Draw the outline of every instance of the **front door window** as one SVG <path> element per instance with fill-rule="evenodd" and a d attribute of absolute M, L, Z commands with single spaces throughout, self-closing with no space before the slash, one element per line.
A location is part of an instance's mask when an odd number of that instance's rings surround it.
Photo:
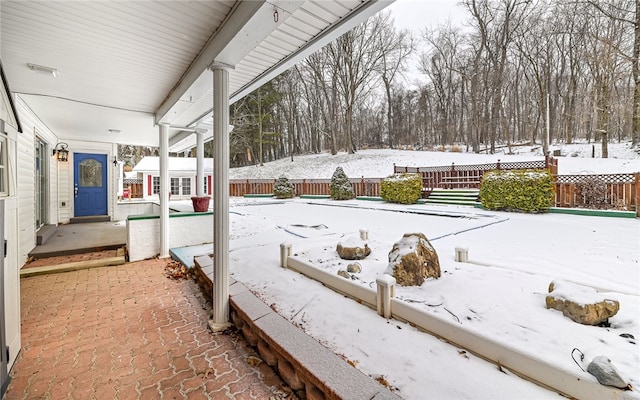
<path fill-rule="evenodd" d="M 80 175 L 79 179 L 81 187 L 102 187 L 102 164 L 96 160 L 92 159 L 87 159 L 80 162 Z"/>

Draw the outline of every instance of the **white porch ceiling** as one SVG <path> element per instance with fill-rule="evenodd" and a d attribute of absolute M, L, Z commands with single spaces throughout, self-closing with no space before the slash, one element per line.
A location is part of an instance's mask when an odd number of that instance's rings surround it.
<path fill-rule="evenodd" d="M 155 0 L 136 1 L 2 0 L 0 4 L 0 57 L 12 92 L 22 97 L 28 105 L 59 138 L 158 146 L 158 122 L 181 126 L 193 126 L 210 116 L 213 102 L 212 73 L 206 69 L 215 62 L 231 65 L 230 80 L 231 102 L 235 101 L 291 66 L 296 62 L 383 8 L 394 0 L 217 0 L 213 1 Z M 171 131 L 170 138 L 174 151 L 190 146 L 193 139 L 178 131 Z M 57 68 L 59 77 L 29 69 L 27 63 Z M 121 133 L 109 133 L 108 129 L 119 129 Z M 273 12 L 278 11 L 277 22 Z"/>

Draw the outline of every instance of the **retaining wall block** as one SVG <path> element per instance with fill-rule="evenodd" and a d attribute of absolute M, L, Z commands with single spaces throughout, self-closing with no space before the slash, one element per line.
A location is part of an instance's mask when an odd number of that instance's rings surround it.
<path fill-rule="evenodd" d="M 276 366 L 278 360 L 277 356 L 273 353 L 268 344 L 268 343 L 261 339 L 259 339 L 257 344 L 257 348 L 259 353 L 261 357 L 268 365 L 272 367 Z"/>
<path fill-rule="evenodd" d="M 291 363 L 283 358 L 279 358 L 278 361 L 278 370 L 280 375 L 285 382 L 294 390 L 299 390 L 304 388 L 304 383 L 299 377 L 296 372 Z"/>
<path fill-rule="evenodd" d="M 324 393 L 315 386 L 307 382 L 306 387 L 306 400 L 325 400 L 325 396 Z"/>
<path fill-rule="evenodd" d="M 258 338 L 254 333 L 251 328 L 251 324 L 243 324 L 241 329 L 244 336 L 247 341 L 250 345 L 255 347 L 256 346 L 258 342 Z"/>

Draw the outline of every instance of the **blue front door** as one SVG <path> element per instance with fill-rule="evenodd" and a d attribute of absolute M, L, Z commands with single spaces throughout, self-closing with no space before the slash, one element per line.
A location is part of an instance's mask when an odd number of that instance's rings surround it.
<path fill-rule="evenodd" d="M 107 215 L 107 156 L 103 154 L 74 153 L 74 215 L 77 217 L 84 216 Z"/>

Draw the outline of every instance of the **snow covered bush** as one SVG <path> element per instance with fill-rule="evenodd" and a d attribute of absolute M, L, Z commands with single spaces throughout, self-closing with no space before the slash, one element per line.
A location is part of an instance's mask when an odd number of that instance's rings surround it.
<path fill-rule="evenodd" d="M 341 167 L 337 167 L 332 176 L 330 186 L 330 195 L 331 199 L 338 200 L 344 200 L 353 199 L 355 195 L 353 188 L 348 178 Z"/>
<path fill-rule="evenodd" d="M 512 170 L 510 171 L 490 171 L 483 176 L 480 189 L 480 199 L 484 208 L 496 210 L 532 212 L 544 212 L 553 204 L 554 192 L 553 178 L 547 170 Z"/>
<path fill-rule="evenodd" d="M 285 176 L 280 176 L 274 185 L 273 192 L 275 197 L 279 199 L 286 199 L 293 198 L 295 194 L 294 186 Z"/>
<path fill-rule="evenodd" d="M 388 202 L 406 204 L 414 204 L 421 197 L 422 183 L 422 179 L 420 174 L 410 173 L 403 173 L 390 176 L 384 179 L 381 184 L 381 197 Z"/>
<path fill-rule="evenodd" d="M 585 177 L 580 182 L 576 183 L 576 187 L 582 197 L 585 206 L 591 208 L 601 208 L 606 204 L 607 184 L 602 180 L 597 177 Z"/>

